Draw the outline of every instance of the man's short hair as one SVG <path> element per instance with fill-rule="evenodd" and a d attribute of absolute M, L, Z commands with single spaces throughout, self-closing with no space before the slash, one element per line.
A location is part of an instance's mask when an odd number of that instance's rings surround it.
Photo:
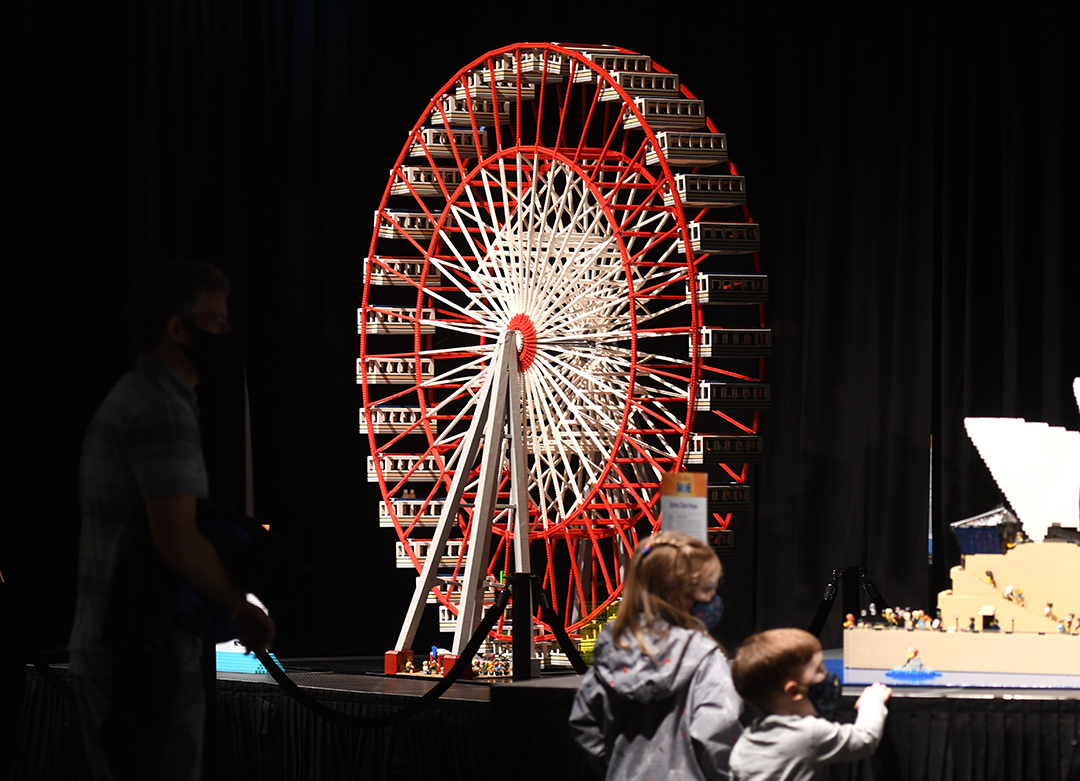
<path fill-rule="evenodd" d="M 161 265 L 148 272 L 137 284 L 128 299 L 127 312 L 128 326 L 136 347 L 140 351 L 151 350 L 161 343 L 168 322 L 174 315 L 186 320 L 191 317 L 200 295 L 204 292 L 229 294 L 229 282 L 218 268 L 206 262 L 183 261 Z"/>
<path fill-rule="evenodd" d="M 732 676 L 735 687 L 742 698 L 764 712 L 771 712 L 769 705 L 774 695 L 781 692 L 786 681 L 792 678 L 796 671 L 810 662 L 821 647 L 817 638 L 804 630 L 792 628 L 779 628 L 758 633 L 748 637 L 740 647 L 732 664 Z"/>

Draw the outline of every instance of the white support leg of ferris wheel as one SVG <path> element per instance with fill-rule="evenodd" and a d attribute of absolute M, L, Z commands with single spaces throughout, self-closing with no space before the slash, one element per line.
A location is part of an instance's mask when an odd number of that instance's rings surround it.
<path fill-rule="evenodd" d="M 483 600 L 492 524 L 504 457 L 504 446 L 510 442 L 510 504 L 514 525 L 515 566 L 518 572 L 529 572 L 527 480 L 520 398 L 520 382 L 517 361 L 517 331 L 507 331 L 499 338 L 491 364 L 492 370 L 481 389 L 470 427 L 464 439 L 449 492 L 395 648 L 402 651 L 412 645 L 429 590 L 436 579 L 438 565 L 460 506 L 463 490 L 480 445 L 481 433 L 485 442 L 471 527 L 464 580 L 460 589 L 459 607 L 452 652 L 458 656 L 479 623 Z M 531 639 L 531 626 L 526 628 Z"/>
<path fill-rule="evenodd" d="M 482 386 L 478 396 L 472 423 L 459 450 L 459 460 L 432 539 L 424 565 L 417 581 L 407 614 L 395 646 L 395 650 L 405 650 L 411 647 L 426 603 L 427 595 L 436 580 L 439 563 L 453 525 L 456 521 L 461 498 L 473 463 L 481 443 L 480 423 L 486 418 L 490 406 L 492 383 L 490 377 Z"/>
<path fill-rule="evenodd" d="M 496 348 L 492 374 L 489 378 L 490 394 L 484 430 L 485 441 L 476 500 L 470 532 L 469 549 L 452 649 L 452 654 L 459 655 L 479 623 L 482 611 L 492 526 L 504 459 L 504 448 L 508 443 L 510 451 L 510 505 L 514 528 L 515 565 L 517 572 L 529 572 L 527 480 L 521 419 L 520 382 L 517 361 L 517 331 L 503 333 Z M 523 628 L 531 637 L 531 626 Z"/>

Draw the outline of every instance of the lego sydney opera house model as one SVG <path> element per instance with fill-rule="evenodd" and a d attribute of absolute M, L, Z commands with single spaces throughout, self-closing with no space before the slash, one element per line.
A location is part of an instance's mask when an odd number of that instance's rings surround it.
<path fill-rule="evenodd" d="M 939 593 L 936 620 L 891 614 L 885 622 L 847 627 L 844 636 L 845 680 L 854 683 L 870 680 L 917 653 L 926 669 L 942 673 L 937 683 L 952 685 L 1059 687 L 1080 687 L 1080 460 L 1080 432 L 1016 418 L 966 418 L 965 429 L 1013 510 L 1002 508 L 952 524 L 963 553 L 963 563 L 951 569 L 952 587 Z M 1073 389 L 1080 405 L 1080 378 L 1076 378 Z"/>

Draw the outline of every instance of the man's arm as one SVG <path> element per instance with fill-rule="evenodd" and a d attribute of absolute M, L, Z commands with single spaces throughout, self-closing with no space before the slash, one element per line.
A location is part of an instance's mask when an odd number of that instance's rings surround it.
<path fill-rule="evenodd" d="M 247 601 L 246 594 L 232 580 L 212 544 L 199 532 L 196 520 L 196 498 L 191 492 L 147 498 L 145 502 L 154 548 L 168 568 L 192 586 L 204 597 L 225 607 L 240 628 L 240 640 L 248 648 L 254 650 L 267 650 L 272 644 L 275 634 L 274 622 L 260 609 Z"/>

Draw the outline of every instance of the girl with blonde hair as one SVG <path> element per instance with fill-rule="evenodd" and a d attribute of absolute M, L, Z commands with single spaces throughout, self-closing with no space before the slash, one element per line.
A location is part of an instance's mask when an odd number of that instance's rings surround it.
<path fill-rule="evenodd" d="M 719 622 L 724 607 L 717 590 L 723 569 L 714 552 L 700 540 L 679 532 L 663 531 L 641 542 L 628 566 L 617 619 L 601 633 L 594 652 L 593 666 L 584 676 L 569 719 L 571 733 L 602 775 L 609 779 L 719 779 L 729 777 L 728 758 L 740 731 L 741 701 L 732 683 L 728 660 L 719 644 L 707 633 Z"/>

